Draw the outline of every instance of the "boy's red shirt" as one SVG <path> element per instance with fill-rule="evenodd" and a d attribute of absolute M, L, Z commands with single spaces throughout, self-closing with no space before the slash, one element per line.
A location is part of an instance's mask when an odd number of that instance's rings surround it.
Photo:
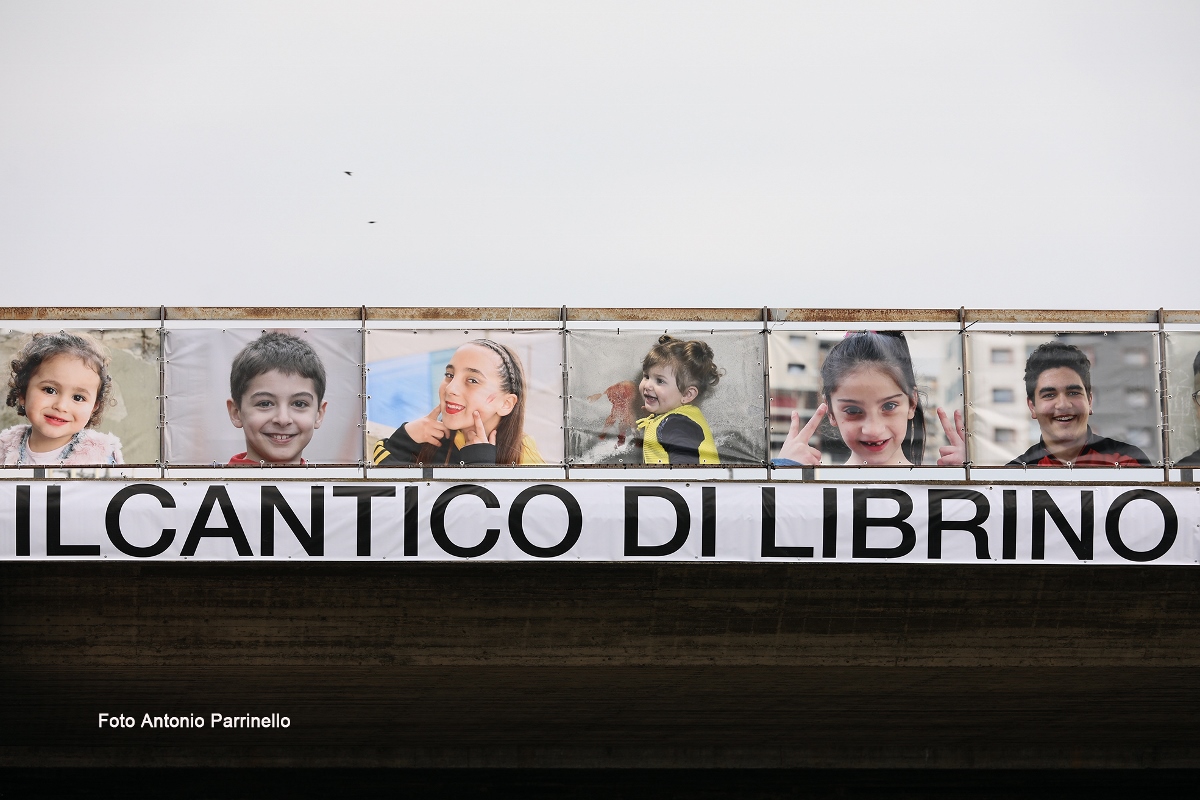
<path fill-rule="evenodd" d="M 247 452 L 242 452 L 231 457 L 227 465 L 235 465 L 260 466 L 264 463 L 271 463 L 269 462 L 262 462 L 246 459 Z M 307 461 L 301 457 L 300 465 L 307 465 Z"/>

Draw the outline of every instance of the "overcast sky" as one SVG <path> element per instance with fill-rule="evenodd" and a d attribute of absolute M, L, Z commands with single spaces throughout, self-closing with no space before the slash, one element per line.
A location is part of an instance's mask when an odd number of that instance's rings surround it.
<path fill-rule="evenodd" d="M 1197 308 L 1200 301 L 1200 2 L 628 2 L 63 2 L 0 0 L 0 305 L 448 305 Z"/>

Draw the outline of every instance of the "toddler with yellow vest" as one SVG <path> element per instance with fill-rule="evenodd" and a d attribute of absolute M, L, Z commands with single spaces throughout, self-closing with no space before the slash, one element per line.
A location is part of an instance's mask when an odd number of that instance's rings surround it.
<path fill-rule="evenodd" d="M 636 421 L 643 439 L 643 459 L 645 464 L 720 464 L 713 433 L 703 413 L 694 403 L 719 382 L 721 372 L 714 363 L 713 351 L 707 343 L 698 340 L 685 341 L 663 334 L 643 360 L 643 373 L 639 388 L 644 408 L 650 415 Z"/>

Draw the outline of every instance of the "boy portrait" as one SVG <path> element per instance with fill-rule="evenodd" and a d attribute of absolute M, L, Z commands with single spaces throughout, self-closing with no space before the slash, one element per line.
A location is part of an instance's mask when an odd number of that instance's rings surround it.
<path fill-rule="evenodd" d="M 230 376 L 230 398 L 225 402 L 232 425 L 244 431 L 246 449 L 229 460 L 229 465 L 288 464 L 304 464 L 303 452 L 322 422 L 329 402 L 325 401 L 326 373 L 320 358 L 311 346 L 298 337 L 279 332 L 267 332 L 244 348 L 233 360 Z"/>
<path fill-rule="evenodd" d="M 260 329 L 168 329 L 165 339 L 166 418 L 165 459 L 169 466 L 267 466 L 358 465 L 362 457 L 361 332 L 357 329 L 322 328 Z"/>

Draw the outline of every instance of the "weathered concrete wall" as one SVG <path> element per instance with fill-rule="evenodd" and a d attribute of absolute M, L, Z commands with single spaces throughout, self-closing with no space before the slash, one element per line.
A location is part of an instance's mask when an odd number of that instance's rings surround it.
<path fill-rule="evenodd" d="M 0 664 L 7 689 L 0 700 L 0 763 L 44 765 L 281 765 L 605 767 L 1200 767 L 1200 569 L 1149 567 L 974 567 L 915 565 L 392 564 L 8 563 L 0 565 Z M 288 714 L 294 723 L 288 730 L 99 730 L 97 713 Z"/>

